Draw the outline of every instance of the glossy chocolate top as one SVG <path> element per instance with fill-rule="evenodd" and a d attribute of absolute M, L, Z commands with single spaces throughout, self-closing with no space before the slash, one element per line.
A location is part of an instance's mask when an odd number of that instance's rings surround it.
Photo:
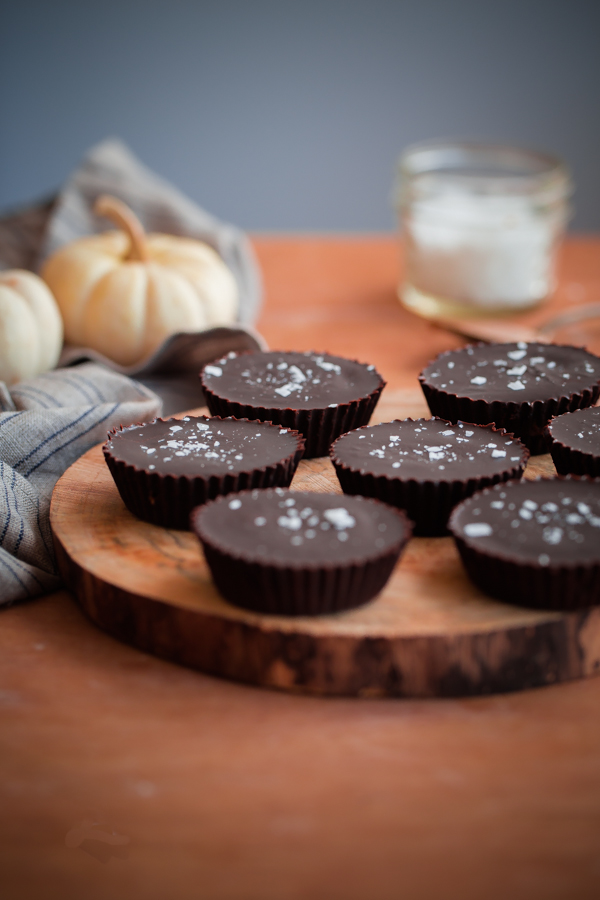
<path fill-rule="evenodd" d="M 518 439 L 487 427 L 460 423 L 453 425 L 439 418 L 413 420 L 409 419 L 360 428 L 341 436 L 332 446 L 331 457 L 348 468 L 390 478 L 425 481 L 467 480 L 472 477 L 490 476 L 508 471 L 526 463 L 529 453 Z"/>
<path fill-rule="evenodd" d="M 553 439 L 570 448 L 592 456 L 600 457 L 600 407 L 594 407 L 566 413 L 552 420 L 549 424 L 548 429 Z"/>
<path fill-rule="evenodd" d="M 206 417 L 186 417 L 181 419 L 156 420 L 147 424 L 130 426 L 113 434 L 104 446 L 114 458 L 141 469 L 163 475 L 205 476 L 244 472 L 274 464 L 294 455 L 298 448 L 299 435 L 294 431 L 269 423 L 230 418 Z"/>
<path fill-rule="evenodd" d="M 353 561 L 360 562 L 383 555 L 405 541 L 410 534 L 410 525 L 402 513 L 378 501 L 358 496 L 291 491 L 278 488 L 243 492 L 218 499 L 199 509 L 192 526 L 200 538 L 231 555 L 265 564 L 305 567 L 332 565 Z"/>
<path fill-rule="evenodd" d="M 501 344 L 481 344 L 443 353 L 423 370 L 419 379 L 434 387 L 458 396 L 492 401 L 517 402 L 543 400 L 568 396 L 600 383 L 600 359 L 580 348 L 537 343 L 518 342 Z"/>
<path fill-rule="evenodd" d="M 600 479 L 585 479 L 558 478 L 534 481 L 507 482 L 477 493 L 457 506 L 450 518 L 449 528 L 452 533 L 480 551 L 506 559 L 546 566 L 585 563 L 600 560 Z"/>
<path fill-rule="evenodd" d="M 245 354 L 231 354 L 205 367 L 202 373 L 202 384 L 221 398 L 238 403 L 277 409 L 319 409 L 332 407 L 368 396 L 383 384 L 383 380 L 372 365 L 367 365 L 340 357 L 312 352 L 278 352 L 274 351 Z"/>

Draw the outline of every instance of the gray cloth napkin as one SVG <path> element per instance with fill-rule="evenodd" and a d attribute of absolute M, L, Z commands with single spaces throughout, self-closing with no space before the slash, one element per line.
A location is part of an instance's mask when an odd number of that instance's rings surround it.
<path fill-rule="evenodd" d="M 61 585 L 56 571 L 49 521 L 50 498 L 54 485 L 62 473 L 82 454 L 105 438 L 110 428 L 150 420 L 161 412 L 161 401 L 155 394 L 139 383 L 93 363 L 86 363 L 74 368 L 56 370 L 8 388 L 0 381 L 0 605 L 5 605 L 55 589 Z"/>

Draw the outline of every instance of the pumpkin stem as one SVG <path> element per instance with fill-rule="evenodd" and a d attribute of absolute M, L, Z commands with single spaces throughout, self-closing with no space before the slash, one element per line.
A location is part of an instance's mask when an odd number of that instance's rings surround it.
<path fill-rule="evenodd" d="M 94 206 L 94 214 L 107 218 L 119 227 L 128 235 L 130 242 L 129 250 L 125 257 L 125 261 L 148 261 L 148 252 L 145 231 L 140 221 L 130 208 L 122 201 L 110 195 L 100 195 L 96 200 Z"/>

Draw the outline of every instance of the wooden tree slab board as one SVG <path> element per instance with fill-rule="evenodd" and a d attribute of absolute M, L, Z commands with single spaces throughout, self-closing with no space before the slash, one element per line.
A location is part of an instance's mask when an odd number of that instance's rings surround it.
<path fill-rule="evenodd" d="M 188 533 L 159 528 L 139 521 L 125 509 L 98 447 L 94 447 L 63 475 L 54 491 L 50 516 L 61 573 L 90 620 L 113 636 L 157 656 L 219 676 L 289 691 L 362 696 L 460 696 L 526 688 L 589 675 L 600 668 L 600 609 L 568 613 L 523 610 L 490 599 L 477 590 L 467 578 L 451 538 L 413 538 L 383 592 L 370 604 L 352 611 L 321 617 L 295 619 L 254 614 L 229 605 L 216 592 L 196 538 Z M 329 459 L 301 461 L 292 489 L 341 492 Z M 526 477 L 555 473 L 549 457 L 539 457 L 529 464 Z M 402 405 L 401 416 L 424 414 L 421 400 Z M 389 399 L 379 410 L 378 421 L 395 417 Z"/>

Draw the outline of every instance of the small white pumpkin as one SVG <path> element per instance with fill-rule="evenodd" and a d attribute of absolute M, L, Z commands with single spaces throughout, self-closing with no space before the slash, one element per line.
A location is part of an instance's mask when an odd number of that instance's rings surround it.
<path fill-rule="evenodd" d="M 26 270 L 15 269 L 0 272 L 0 380 L 9 385 L 21 380 L 34 377 L 56 366 L 62 348 L 63 336 L 63 325 L 58 307 L 47 285 L 40 277 Z"/>
<path fill-rule="evenodd" d="M 50 257 L 43 268 L 42 275 L 56 297 L 64 321 L 66 341 L 94 349 L 122 365 L 132 365 L 147 357 L 173 333 L 200 331 L 219 325 L 229 325 L 235 321 L 238 307 L 238 290 L 235 278 L 217 253 L 209 245 L 197 240 L 161 234 L 145 234 L 140 222 L 125 204 L 113 197 L 100 196 L 93 210 L 120 225 L 122 229 L 80 239 L 67 244 Z"/>

